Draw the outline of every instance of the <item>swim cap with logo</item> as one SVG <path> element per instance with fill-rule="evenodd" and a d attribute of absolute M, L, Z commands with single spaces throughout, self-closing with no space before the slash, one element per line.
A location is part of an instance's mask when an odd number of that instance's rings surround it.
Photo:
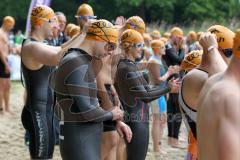
<path fill-rule="evenodd" d="M 235 57 L 240 58 L 240 29 L 238 29 L 235 33 L 234 41 L 233 48 L 233 53 Z"/>
<path fill-rule="evenodd" d="M 134 45 L 135 44 L 144 44 L 144 40 L 141 34 L 135 30 L 131 29 L 128 29 L 124 31 L 121 36 L 120 41 L 121 44 L 120 44 L 123 49 L 125 49 L 129 47 Z"/>
<path fill-rule="evenodd" d="M 223 26 L 219 25 L 216 25 L 212 26 L 207 30 L 213 34 L 215 34 L 217 38 L 218 46 L 222 49 L 232 49 L 233 45 L 233 39 L 235 34 L 229 29 Z"/>
<path fill-rule="evenodd" d="M 133 16 L 129 18 L 128 18 L 125 24 L 125 29 L 133 29 L 137 31 L 141 34 L 142 34 L 142 36 L 145 31 L 145 24 L 142 18 L 138 16 Z"/>
<path fill-rule="evenodd" d="M 184 57 L 184 60 L 182 62 L 180 68 L 181 66 L 181 69 L 188 72 L 189 71 L 196 67 L 201 63 L 203 51 L 201 50 L 194 50 L 192 51 Z"/>
<path fill-rule="evenodd" d="M 116 27 L 110 22 L 106 20 L 102 19 L 101 20 L 97 20 L 92 23 L 89 27 L 87 33 L 86 39 L 89 40 L 99 41 L 104 42 L 109 42 L 117 44 L 118 40 L 118 31 Z"/>
<path fill-rule="evenodd" d="M 49 20 L 55 17 L 55 13 L 54 12 L 50 7 L 43 5 L 39 5 L 35 6 L 32 10 L 31 17 L 31 26 L 41 25 L 43 23 L 47 20 Z"/>

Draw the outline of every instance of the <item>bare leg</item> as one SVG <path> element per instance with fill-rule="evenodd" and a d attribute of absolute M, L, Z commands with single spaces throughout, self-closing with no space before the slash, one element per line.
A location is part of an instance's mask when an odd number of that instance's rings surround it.
<path fill-rule="evenodd" d="M 159 139 L 160 145 L 161 147 L 161 141 L 163 136 L 164 130 L 166 126 L 167 121 L 167 117 L 166 113 L 160 113 L 160 117 L 161 115 L 160 120 L 160 124 Z M 165 151 L 160 147 L 160 153 L 163 154 L 167 154 L 167 152 Z"/>
<path fill-rule="evenodd" d="M 3 100 L 4 86 L 4 79 L 2 78 L 0 78 L 0 108 L 3 113 L 5 112 L 5 109 L 3 105 Z"/>
<path fill-rule="evenodd" d="M 153 147 L 154 152 L 159 152 L 160 150 L 159 144 L 160 140 L 159 138 L 160 138 L 159 134 L 160 126 L 160 115 L 159 117 L 158 113 L 154 113 L 156 114 L 153 114 L 153 120 L 152 131 Z"/>
<path fill-rule="evenodd" d="M 117 148 L 119 137 L 118 133 L 115 131 L 111 131 L 109 132 L 104 132 L 102 137 L 101 152 L 102 152 L 101 155 L 101 160 L 116 160 L 117 150 Z"/>
<path fill-rule="evenodd" d="M 9 107 L 9 103 L 10 93 L 11 84 L 10 79 L 5 79 L 4 82 L 5 87 L 4 90 L 4 95 L 3 93 L 4 96 L 3 97 L 4 99 L 6 112 L 13 114 Z"/>
<path fill-rule="evenodd" d="M 124 139 L 120 138 L 119 141 L 117 151 L 117 160 L 126 160 L 126 147 Z"/>

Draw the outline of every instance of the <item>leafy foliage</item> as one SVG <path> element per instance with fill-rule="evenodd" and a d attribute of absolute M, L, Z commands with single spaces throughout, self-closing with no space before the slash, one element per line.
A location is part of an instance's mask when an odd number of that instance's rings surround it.
<path fill-rule="evenodd" d="M 79 5 L 83 3 L 89 3 L 93 8 L 96 15 L 100 18 L 104 18 L 110 20 L 114 20 L 117 16 L 121 15 L 125 17 L 129 17 L 134 15 L 138 15 L 142 17 L 147 23 L 157 22 L 158 23 L 165 22 L 169 24 L 191 25 L 193 23 L 197 23 L 201 24 L 203 21 L 216 22 L 228 25 L 231 19 L 239 19 L 240 15 L 239 9 L 240 5 L 240 0 L 219 0 L 215 1 L 211 0 L 52 0 L 52 4 L 51 7 L 56 11 L 61 11 L 65 13 L 69 22 L 75 22 L 74 16 L 76 12 Z M 25 25 L 27 17 L 30 0 L 1 0 L 0 7 L 0 18 L 2 18 L 6 15 L 11 15 L 16 18 L 17 23 L 16 28 L 25 29 Z"/>

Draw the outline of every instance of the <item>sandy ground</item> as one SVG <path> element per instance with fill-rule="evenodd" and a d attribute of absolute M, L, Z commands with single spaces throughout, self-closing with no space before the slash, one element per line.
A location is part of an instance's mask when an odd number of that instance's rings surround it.
<path fill-rule="evenodd" d="M 11 95 L 11 99 L 10 103 L 13 111 L 14 111 L 15 115 L 14 116 L 6 115 L 0 115 L 0 160 L 25 160 L 29 159 L 28 147 L 24 145 L 24 130 L 21 121 L 21 112 L 23 104 L 23 92 L 24 90 L 21 84 L 22 83 L 18 83 L 14 82 L 15 83 L 12 83 Z M 164 137 L 162 143 L 164 150 L 168 152 L 168 154 L 164 156 L 154 156 L 153 152 L 152 151 L 152 141 L 150 137 L 149 148 L 149 149 L 146 160 L 184 160 L 186 154 L 186 150 L 172 148 L 167 145 L 167 129 L 165 129 Z M 61 160 L 58 145 L 55 149 L 54 156 L 54 160 Z M 183 126 L 181 129 L 181 135 L 186 138 L 186 130 Z"/>

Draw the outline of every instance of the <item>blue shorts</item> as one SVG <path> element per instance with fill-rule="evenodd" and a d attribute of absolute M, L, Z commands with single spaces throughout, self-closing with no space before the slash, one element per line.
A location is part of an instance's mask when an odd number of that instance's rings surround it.
<path fill-rule="evenodd" d="M 167 109 L 167 105 L 165 96 L 161 96 L 158 100 L 158 104 L 160 113 L 166 113 Z"/>

